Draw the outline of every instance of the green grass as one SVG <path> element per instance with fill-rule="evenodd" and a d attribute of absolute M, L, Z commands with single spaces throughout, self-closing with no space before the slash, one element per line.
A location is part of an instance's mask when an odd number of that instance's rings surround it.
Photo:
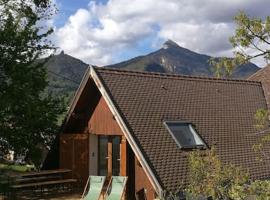
<path fill-rule="evenodd" d="M 31 167 L 24 165 L 18 165 L 12 164 L 14 165 L 2 164 L 0 162 L 0 170 L 7 171 L 22 172 L 32 171 L 30 170 L 34 168 L 31 166 Z"/>

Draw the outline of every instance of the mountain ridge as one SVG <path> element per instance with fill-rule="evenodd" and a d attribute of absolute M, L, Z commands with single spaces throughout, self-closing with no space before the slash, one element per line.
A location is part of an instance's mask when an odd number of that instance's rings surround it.
<path fill-rule="evenodd" d="M 184 48 L 180 46 L 172 40 L 168 40 L 163 44 L 162 48 L 156 51 L 150 53 L 146 55 L 136 57 L 126 61 L 111 65 L 107 65 L 106 67 L 121 68 L 133 69 L 143 71 L 155 71 L 167 73 L 175 73 L 179 74 L 188 75 L 208 76 L 213 77 L 214 75 L 214 71 L 209 64 L 209 59 L 213 57 L 203 54 L 197 53 L 188 49 Z M 233 74 L 232 78 L 246 78 L 260 69 L 253 63 L 249 63 L 238 67 Z"/>
<path fill-rule="evenodd" d="M 162 48 L 148 54 L 135 57 L 129 60 L 114 64 L 105 66 L 106 67 L 144 71 L 152 72 L 169 73 L 196 76 L 214 77 L 214 73 L 209 64 L 208 61 L 211 57 L 207 55 L 197 53 L 185 48 L 181 47 L 172 40 L 168 40 L 163 44 Z M 69 102 L 79 85 L 88 65 L 82 61 L 78 59 L 66 54 L 62 51 L 60 54 L 52 56 L 45 65 L 48 71 L 49 91 L 56 95 L 64 94 Z M 232 78 L 239 78 L 244 79 L 260 69 L 255 65 L 251 63 L 247 63 L 249 64 L 236 68 Z"/>

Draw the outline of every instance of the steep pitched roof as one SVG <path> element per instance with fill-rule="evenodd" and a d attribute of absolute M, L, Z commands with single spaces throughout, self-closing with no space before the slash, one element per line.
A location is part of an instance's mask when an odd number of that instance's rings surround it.
<path fill-rule="evenodd" d="M 218 154 L 223 162 L 229 162 L 243 167 L 249 170 L 252 178 L 268 178 L 270 175 L 270 168 L 265 164 L 256 161 L 256 154 L 252 149 L 252 145 L 256 142 L 257 138 L 256 131 L 254 127 L 254 115 L 257 109 L 262 108 L 266 108 L 266 104 L 262 88 L 259 82 L 240 80 L 231 80 L 183 76 L 166 74 L 139 72 L 101 68 L 93 68 L 115 107 L 116 107 L 129 130 L 129 132 L 139 147 L 144 157 L 163 189 L 173 191 L 177 190 L 179 185 L 187 182 L 188 173 L 187 159 L 188 151 L 180 150 L 175 142 L 164 126 L 164 120 L 172 120 L 189 121 L 195 124 L 197 131 L 209 147 L 215 146 Z"/>
<path fill-rule="evenodd" d="M 269 109 L 270 107 L 270 64 L 266 66 L 265 67 L 258 71 L 247 79 L 250 80 L 251 80 L 263 82 L 262 83 L 265 94 L 268 106 Z"/>

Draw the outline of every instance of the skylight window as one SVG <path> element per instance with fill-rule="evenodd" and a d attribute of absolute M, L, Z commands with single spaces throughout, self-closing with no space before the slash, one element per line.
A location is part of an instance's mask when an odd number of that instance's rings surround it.
<path fill-rule="evenodd" d="M 196 148 L 205 147 L 206 145 L 196 132 L 191 123 L 175 122 L 176 121 L 170 122 L 172 121 L 168 121 L 164 122 L 165 125 L 175 141 L 180 148 Z"/>

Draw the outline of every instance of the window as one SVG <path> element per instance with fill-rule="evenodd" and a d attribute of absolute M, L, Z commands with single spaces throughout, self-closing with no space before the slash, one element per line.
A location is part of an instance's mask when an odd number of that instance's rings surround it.
<path fill-rule="evenodd" d="M 206 145 L 196 132 L 191 123 L 180 122 L 170 121 L 163 122 L 167 128 L 169 132 L 172 136 L 175 141 L 180 148 L 196 148 L 205 147 Z"/>

